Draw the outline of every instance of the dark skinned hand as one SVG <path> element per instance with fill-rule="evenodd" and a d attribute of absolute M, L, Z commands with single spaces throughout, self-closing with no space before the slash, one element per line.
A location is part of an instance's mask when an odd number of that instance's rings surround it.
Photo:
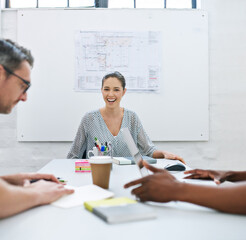
<path fill-rule="evenodd" d="M 185 179 L 212 179 L 217 184 L 219 184 L 225 181 L 227 176 L 226 171 L 219 171 L 209 170 L 196 169 L 187 171 L 183 172 L 186 174 L 190 174 L 190 175 L 185 177 Z"/>
<path fill-rule="evenodd" d="M 131 193 L 133 194 L 142 201 L 168 202 L 172 200 L 175 200 L 175 190 L 174 190 L 176 185 L 179 184 L 175 177 L 174 177 L 165 170 L 159 169 L 152 166 L 148 164 L 144 161 L 143 164 L 146 168 L 154 173 L 155 174 L 151 175 L 130 182 L 124 185 L 125 189 L 126 188 L 140 184 L 141 185 L 133 189 Z"/>

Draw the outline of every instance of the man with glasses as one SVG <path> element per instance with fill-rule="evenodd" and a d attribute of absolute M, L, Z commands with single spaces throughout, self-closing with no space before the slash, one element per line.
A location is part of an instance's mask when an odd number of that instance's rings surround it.
<path fill-rule="evenodd" d="M 19 174 L 0 176 L 0 218 L 2 218 L 13 215 L 30 208 L 40 205 L 48 204 L 66 194 L 70 194 L 74 191 L 72 190 L 65 189 L 63 185 L 59 183 L 55 176 L 48 174 L 24 173 Z M 29 50 L 26 49 L 9 40 L 0 39 L 0 113 L 8 114 L 19 101 L 27 101 L 27 91 L 31 85 L 31 80 L 30 75 L 33 64 L 33 58 Z"/>

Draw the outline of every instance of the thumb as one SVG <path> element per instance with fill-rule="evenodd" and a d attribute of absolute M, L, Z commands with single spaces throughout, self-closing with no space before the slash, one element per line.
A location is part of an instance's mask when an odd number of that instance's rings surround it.
<path fill-rule="evenodd" d="M 30 181 L 28 179 L 24 179 L 24 184 L 23 185 L 24 187 L 28 187 L 30 185 Z"/>
<path fill-rule="evenodd" d="M 214 179 L 214 182 L 218 185 L 221 183 L 218 179 Z"/>

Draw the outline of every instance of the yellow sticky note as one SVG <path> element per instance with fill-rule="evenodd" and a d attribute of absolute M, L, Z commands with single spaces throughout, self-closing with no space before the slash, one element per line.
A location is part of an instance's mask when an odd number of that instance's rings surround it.
<path fill-rule="evenodd" d="M 138 202 L 136 201 L 126 197 L 119 197 L 120 198 L 103 199 L 105 200 L 89 201 L 85 202 L 84 205 L 86 209 L 92 212 L 93 210 L 93 208 L 100 206 L 118 206 L 120 205 L 133 204 Z"/>

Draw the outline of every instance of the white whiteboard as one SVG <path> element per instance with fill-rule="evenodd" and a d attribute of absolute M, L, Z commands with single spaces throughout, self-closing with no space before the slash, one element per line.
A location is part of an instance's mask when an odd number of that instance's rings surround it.
<path fill-rule="evenodd" d="M 18 10 L 18 16 L 17 39 L 20 44 L 31 49 L 35 59 L 35 64 L 32 73 L 32 86 L 28 94 L 28 102 L 19 104 L 17 116 L 17 133 L 18 141 L 73 141 L 82 116 L 89 111 L 105 106 L 100 93 L 79 93 L 73 91 L 75 74 L 74 51 L 74 33 L 79 30 L 108 31 L 162 31 L 163 46 L 162 50 L 163 62 L 160 87 L 160 93 L 126 93 L 122 102 L 122 106 L 136 112 L 140 118 L 147 133 L 153 141 L 208 141 L 209 124 L 208 93 L 208 24 L 207 13 L 199 10 L 129 9 L 106 9 L 68 10 L 60 9 L 58 10 Z"/>

